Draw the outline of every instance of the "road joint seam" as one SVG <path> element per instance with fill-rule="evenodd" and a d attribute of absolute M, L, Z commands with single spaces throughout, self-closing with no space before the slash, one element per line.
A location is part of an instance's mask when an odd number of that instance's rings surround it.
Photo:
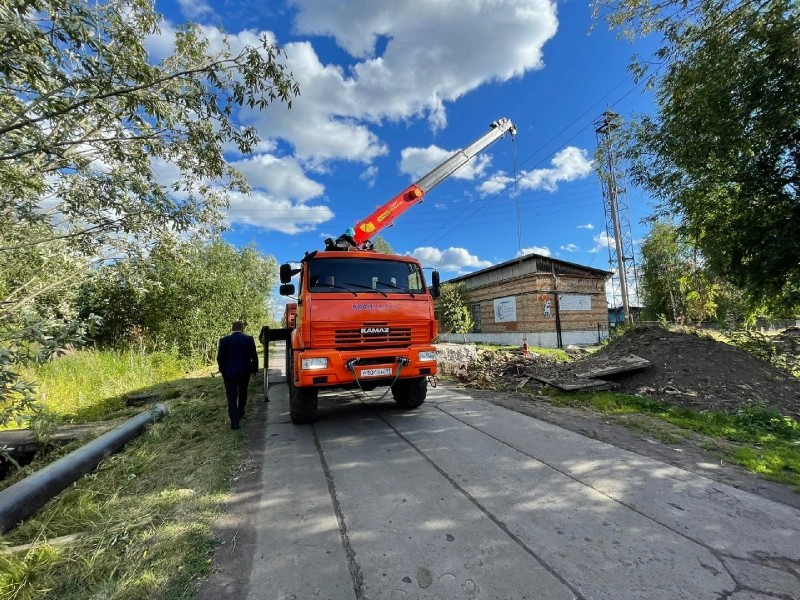
<path fill-rule="evenodd" d="M 401 439 L 413 449 L 431 466 L 485 515 L 520 547 L 524 551 L 537 561 L 544 569 L 559 581 L 574 594 L 576 600 L 587 600 L 584 596 L 519 537 L 510 530 L 507 526 L 450 476 L 419 448 L 407 438 L 379 413 L 379 418 Z"/>
<path fill-rule="evenodd" d="M 314 441 L 320 460 L 322 466 L 333 508 L 339 527 L 340 536 L 347 560 L 349 570 L 353 583 L 356 600 L 364 600 L 364 596 L 363 587 L 364 583 L 361 568 L 356 559 L 356 553 L 350 541 L 347 525 L 343 511 L 337 495 L 334 479 L 326 458 L 317 433 L 316 427 L 312 423 L 311 427 Z"/>
<path fill-rule="evenodd" d="M 488 437 L 519 453 L 528 458 L 534 460 L 580 484 L 589 488 L 601 495 L 650 521 L 695 544 L 707 550 L 722 566 L 737 588 L 729 592 L 733 593 L 743 586 L 730 570 L 724 559 L 722 554 L 702 541 L 695 539 L 643 512 L 637 508 L 596 488 L 592 485 L 577 478 L 571 474 L 556 467 L 515 447 L 503 440 L 469 423 L 437 406 L 437 410 Z"/>

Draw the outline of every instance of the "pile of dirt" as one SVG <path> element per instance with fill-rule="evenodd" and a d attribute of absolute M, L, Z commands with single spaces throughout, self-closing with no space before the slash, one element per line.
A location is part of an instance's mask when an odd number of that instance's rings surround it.
<path fill-rule="evenodd" d="M 619 378 L 620 391 L 659 398 L 668 402 L 692 407 L 696 409 L 719 410 L 731 412 L 753 403 L 759 402 L 780 410 L 783 414 L 800 418 L 800 380 L 747 352 L 725 343 L 696 335 L 650 327 L 635 329 L 611 343 L 599 353 L 613 357 L 634 354 L 650 361 L 651 367 Z"/>
<path fill-rule="evenodd" d="M 489 379 L 506 386 L 517 385 L 541 385 L 541 379 L 577 379 L 577 374 L 613 359 L 633 355 L 649 360 L 650 366 L 643 369 L 602 377 L 612 383 L 617 391 L 651 398 L 694 409 L 732 412 L 754 403 L 762 403 L 800 420 L 800 380 L 742 350 L 722 342 L 692 334 L 670 331 L 657 327 L 640 327 L 621 336 L 590 357 L 568 363 L 559 363 L 547 357 L 506 353 L 482 353 L 480 361 L 472 366 L 468 385 L 484 387 Z"/>

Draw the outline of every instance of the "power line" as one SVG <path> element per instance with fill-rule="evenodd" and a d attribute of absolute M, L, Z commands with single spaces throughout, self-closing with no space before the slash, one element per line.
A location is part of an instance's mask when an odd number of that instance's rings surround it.
<path fill-rule="evenodd" d="M 533 153 L 520 163 L 520 165 L 524 164 L 553 141 L 587 115 L 596 105 L 600 103 L 626 82 L 630 80 L 630 76 L 628 76 L 588 108 L 578 117 L 571 123 L 554 136 Z M 457 217 L 447 224 L 451 230 L 455 228 L 450 225 L 457 220 L 465 221 L 473 217 L 484 208 L 493 200 L 508 190 L 508 183 L 496 192 L 488 192 L 483 197 L 487 199 L 482 203 L 473 211 L 463 217 Z M 589 127 L 593 125 L 593 121 L 590 121 L 582 127 L 559 146 L 566 145 Z M 609 106 L 614 106 L 620 102 L 638 88 L 640 87 L 642 82 L 638 82 L 624 94 Z M 544 157 L 537 163 L 532 168 L 538 167 L 557 152 L 554 151 Z M 450 232 L 446 232 L 429 243 L 434 244 L 446 236 Z M 428 236 L 418 243 L 423 244 L 433 236 Z"/>

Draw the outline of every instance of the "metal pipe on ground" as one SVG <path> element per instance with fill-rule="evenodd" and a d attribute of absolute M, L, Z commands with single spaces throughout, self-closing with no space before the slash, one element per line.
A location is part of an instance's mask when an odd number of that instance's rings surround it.
<path fill-rule="evenodd" d="M 4 490 L 0 491 L 0 533 L 5 533 L 34 513 L 71 484 L 87 473 L 91 472 L 103 459 L 120 450 L 127 443 L 142 433 L 147 424 L 158 421 L 167 414 L 166 406 L 158 403 L 153 408 L 143 412 L 119 426 Z"/>

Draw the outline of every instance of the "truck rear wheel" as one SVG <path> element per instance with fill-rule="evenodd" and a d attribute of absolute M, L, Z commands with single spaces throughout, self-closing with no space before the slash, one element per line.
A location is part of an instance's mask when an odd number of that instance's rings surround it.
<path fill-rule="evenodd" d="M 413 409 L 418 407 L 423 404 L 426 398 L 427 390 L 427 378 L 425 377 L 410 379 L 403 379 L 396 381 L 392 387 L 392 394 L 396 403 L 400 408 L 407 409 Z"/>
<path fill-rule="evenodd" d="M 317 418 L 318 400 L 318 388 L 299 388 L 295 386 L 293 370 L 294 361 L 290 351 L 287 348 L 287 380 L 289 391 L 290 419 L 295 424 L 306 424 L 311 423 Z"/>

